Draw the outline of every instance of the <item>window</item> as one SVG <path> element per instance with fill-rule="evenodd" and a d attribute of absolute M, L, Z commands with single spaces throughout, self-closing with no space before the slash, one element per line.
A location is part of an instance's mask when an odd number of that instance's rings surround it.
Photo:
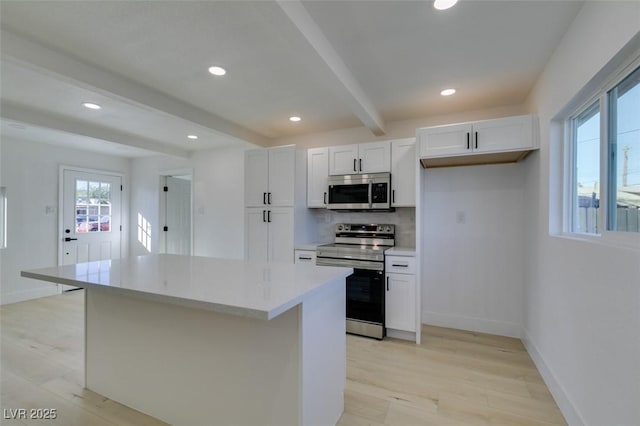
<path fill-rule="evenodd" d="M 76 192 L 75 196 L 76 202 L 76 211 L 75 220 L 77 233 L 98 232 L 111 232 L 111 184 L 106 182 L 99 182 L 83 180 L 76 180 Z"/>
<path fill-rule="evenodd" d="M 572 231 L 580 233 L 598 233 L 598 216 L 600 200 L 600 114 L 599 105 L 597 101 L 572 120 L 572 126 L 574 162 L 572 193 Z"/>
<path fill-rule="evenodd" d="M 568 147 L 569 159 L 568 169 L 569 173 L 568 188 L 569 206 L 567 230 L 574 233 L 601 235 L 606 224 L 606 232 L 640 232 L 640 66 L 633 71 L 605 88 L 586 106 L 577 111 L 568 121 L 570 132 L 570 143 Z M 600 209 L 601 199 L 604 204 Z"/>
<path fill-rule="evenodd" d="M 640 68 L 638 68 L 608 93 L 608 163 L 609 195 L 607 229 L 613 231 L 639 232 L 640 194 Z"/>

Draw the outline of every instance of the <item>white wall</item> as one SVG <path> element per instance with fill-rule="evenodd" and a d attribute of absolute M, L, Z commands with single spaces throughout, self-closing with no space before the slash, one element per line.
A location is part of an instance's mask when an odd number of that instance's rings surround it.
<path fill-rule="evenodd" d="M 552 57 L 530 96 L 529 105 L 540 115 L 541 131 L 541 151 L 525 165 L 527 227 L 526 240 L 524 339 L 527 347 L 570 425 L 640 425 L 640 278 L 640 252 L 584 241 L 572 240 L 549 234 L 549 229 L 558 230 L 558 210 L 561 199 L 561 159 L 562 133 L 550 122 L 565 106 L 579 101 L 576 96 L 590 94 L 583 89 L 635 35 L 638 48 L 640 22 L 640 2 L 586 2 Z"/>
<path fill-rule="evenodd" d="M 525 198 L 523 162 L 514 164 L 491 165 L 423 170 L 421 174 L 423 195 L 422 223 L 422 323 L 516 337 L 521 336 L 524 278 L 524 229 L 525 225 L 523 202 Z"/>
<path fill-rule="evenodd" d="M 193 177 L 194 255 L 229 258 L 244 258 L 244 150 L 251 146 L 242 146 L 199 151 L 195 152 L 189 159 L 184 159 L 162 156 L 132 160 L 132 201 L 131 205 L 132 227 L 137 226 L 138 213 L 151 223 L 152 238 L 149 250 L 138 240 L 138 235 L 135 229 L 131 234 L 131 255 L 142 255 L 150 252 L 157 253 L 161 226 L 159 222 L 160 190 L 160 176 L 167 171 L 188 168 L 193 169 Z"/>
<path fill-rule="evenodd" d="M 130 168 L 130 163 L 128 159 L 29 142 L 15 140 L 3 137 L 0 175 L 2 184 L 7 187 L 8 206 L 8 247 L 0 252 L 1 259 L 0 292 L 1 303 L 9 303 L 56 293 L 56 285 L 20 277 L 20 270 L 58 265 L 58 197 L 59 165 L 65 165 L 124 173 L 125 189 Z M 123 231 L 126 236 L 128 219 L 128 196 L 125 190 L 123 198 Z M 127 240 L 123 238 L 122 253 L 127 254 Z M 46 205 L 56 209 L 52 213 L 46 213 Z"/>

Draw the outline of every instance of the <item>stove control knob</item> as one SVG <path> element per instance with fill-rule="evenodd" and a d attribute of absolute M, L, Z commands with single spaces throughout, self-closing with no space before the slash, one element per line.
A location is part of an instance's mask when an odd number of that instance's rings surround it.
<path fill-rule="evenodd" d="M 389 233 L 391 232 L 391 227 L 389 226 L 386 227 L 386 232 Z"/>
<path fill-rule="evenodd" d="M 338 225 L 337 229 L 340 231 L 344 230 L 343 229 L 343 225 Z"/>
<path fill-rule="evenodd" d="M 382 226 L 378 226 L 378 229 L 376 229 L 380 232 L 383 232 L 384 231 L 384 227 Z"/>

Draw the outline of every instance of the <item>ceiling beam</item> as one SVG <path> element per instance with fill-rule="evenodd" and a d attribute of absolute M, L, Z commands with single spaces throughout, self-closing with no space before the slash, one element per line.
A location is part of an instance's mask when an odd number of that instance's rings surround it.
<path fill-rule="evenodd" d="M 279 5 L 288 17 L 315 50 L 340 83 L 342 90 L 351 109 L 364 125 L 372 131 L 376 136 L 384 135 L 384 122 L 371 101 L 358 82 L 319 27 L 299 0 L 276 0 Z"/>
<path fill-rule="evenodd" d="M 0 116 L 5 119 L 24 124 L 92 138 L 147 150 L 158 153 L 181 157 L 188 158 L 190 154 L 189 151 L 152 140 L 81 121 L 73 120 L 63 116 L 29 108 L 6 101 L 2 101 L 0 105 Z"/>
<path fill-rule="evenodd" d="M 210 129 L 221 134 L 262 146 L 268 146 L 270 139 L 251 130 L 190 104 L 100 67 L 85 62 L 78 58 L 67 55 L 5 30 L 0 30 L 2 42 L 2 60 L 8 60 L 33 70 L 38 71 L 89 90 L 141 107 L 170 115 Z"/>

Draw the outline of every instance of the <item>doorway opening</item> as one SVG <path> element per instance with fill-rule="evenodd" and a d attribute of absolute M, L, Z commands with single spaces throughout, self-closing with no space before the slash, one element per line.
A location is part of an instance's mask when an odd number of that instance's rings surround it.
<path fill-rule="evenodd" d="M 183 170 L 163 174 L 160 178 L 160 222 L 162 226 L 162 235 L 159 247 L 159 252 L 168 254 L 191 255 L 193 251 L 192 190 L 193 173 L 189 170 Z"/>

